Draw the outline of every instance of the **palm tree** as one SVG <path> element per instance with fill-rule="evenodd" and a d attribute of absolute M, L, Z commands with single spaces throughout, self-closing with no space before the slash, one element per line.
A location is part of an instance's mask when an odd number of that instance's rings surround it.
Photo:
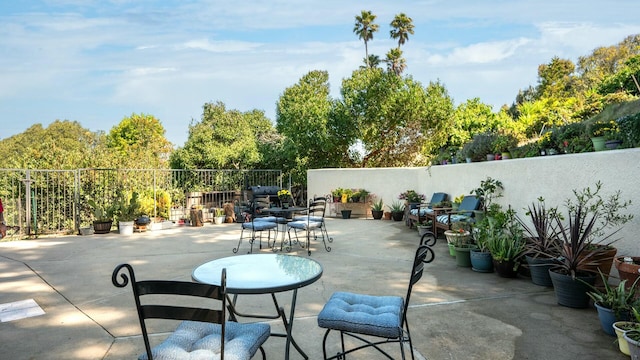
<path fill-rule="evenodd" d="M 402 55 L 402 51 L 398 48 L 392 48 L 386 55 L 386 60 L 388 71 L 395 73 L 396 75 L 400 75 L 406 67 L 406 62 Z"/>
<path fill-rule="evenodd" d="M 372 54 L 367 57 L 369 58 L 363 58 L 363 61 L 364 65 L 360 67 L 362 68 L 374 68 L 378 67 L 381 63 L 382 62 L 379 56 L 377 55 Z"/>
<path fill-rule="evenodd" d="M 400 13 L 395 16 L 393 20 L 390 24 L 392 28 L 390 31 L 391 38 L 398 40 L 398 49 L 404 44 L 408 41 L 409 34 L 414 34 L 414 26 L 410 17 L 403 13 Z"/>
<path fill-rule="evenodd" d="M 370 66 L 369 60 L 368 47 L 368 41 L 373 39 L 373 33 L 378 31 L 379 26 L 374 23 L 377 15 L 373 15 L 371 11 L 362 10 L 360 15 L 355 17 L 356 20 L 353 32 L 357 34 L 359 38 L 363 40 L 365 44 L 365 58 L 368 66 Z"/>

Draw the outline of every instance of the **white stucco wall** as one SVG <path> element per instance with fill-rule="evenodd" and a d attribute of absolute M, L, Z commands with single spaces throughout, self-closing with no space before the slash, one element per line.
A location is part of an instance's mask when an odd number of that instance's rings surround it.
<path fill-rule="evenodd" d="M 504 188 L 503 197 L 496 201 L 504 206 L 511 205 L 522 217 L 526 207 L 541 196 L 546 199 L 547 204 L 551 206 L 562 205 L 566 199 L 573 196 L 572 189 L 593 188 L 599 179 L 603 184 L 603 194 L 610 195 L 621 189 L 621 199 L 633 201 L 627 211 L 636 217 L 626 224 L 615 236 L 620 239 L 615 245 L 619 250 L 618 254 L 640 256 L 640 192 L 638 188 L 640 184 L 640 149 L 630 149 L 495 161 L 452 165 L 415 168 L 320 169 L 308 170 L 308 196 L 329 195 L 331 190 L 338 187 L 347 188 L 365 188 L 384 200 L 384 204 L 391 204 L 401 192 L 412 189 L 425 194 L 428 200 L 433 192 L 447 192 L 451 198 L 461 194 L 467 194 L 489 176 L 502 181 Z"/>

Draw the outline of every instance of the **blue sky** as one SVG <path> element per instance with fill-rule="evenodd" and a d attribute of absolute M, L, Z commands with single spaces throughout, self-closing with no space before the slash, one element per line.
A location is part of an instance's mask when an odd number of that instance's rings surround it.
<path fill-rule="evenodd" d="M 259 109 L 275 122 L 275 105 L 281 93 L 312 69 L 329 71 L 333 97 L 339 97 L 340 82 L 362 63 L 365 47 L 353 32 L 354 18 L 362 10 L 370 10 L 376 15 L 380 30 L 369 45 L 369 52 L 383 57 L 395 43 L 389 36 L 389 24 L 396 13 L 404 12 L 414 20 L 415 32 L 403 49 L 408 67 L 405 72 L 426 86 L 431 81 L 441 80 L 457 104 L 476 97 L 498 109 L 503 104 L 511 104 L 519 90 L 536 84 L 538 66 L 557 56 L 575 61 L 597 47 L 615 45 L 629 35 L 640 33 L 637 0 L 582 1 L 542 0 L 537 1 L 497 0 L 396 0 L 348 1 L 257 0 L 235 1 L 195 0 L 27 0 L 0 2 L 0 139 L 22 132 L 37 122 L 46 126 L 56 119 L 77 121 L 90 130 L 108 130 L 133 113 L 152 114 L 162 122 L 168 139 L 178 147 L 185 143 L 190 122 L 200 120 L 203 103 L 221 100 L 228 108 L 244 111 Z"/>

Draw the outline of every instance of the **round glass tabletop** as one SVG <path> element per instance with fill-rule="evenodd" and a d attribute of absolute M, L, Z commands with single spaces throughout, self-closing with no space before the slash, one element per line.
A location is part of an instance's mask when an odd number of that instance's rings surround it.
<path fill-rule="evenodd" d="M 198 282 L 216 285 L 220 283 L 221 270 L 226 267 L 227 279 L 227 291 L 236 294 L 257 294 L 281 292 L 299 288 L 310 284 L 321 278 L 323 270 L 321 264 L 311 258 L 282 254 L 247 254 L 222 258 L 207 262 L 197 267 L 192 273 L 193 280 Z"/>

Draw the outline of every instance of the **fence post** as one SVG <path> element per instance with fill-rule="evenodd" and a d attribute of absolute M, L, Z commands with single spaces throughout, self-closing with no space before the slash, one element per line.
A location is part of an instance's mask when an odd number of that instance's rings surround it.
<path fill-rule="evenodd" d="M 31 226 L 31 171 L 26 169 L 25 177 L 26 177 L 23 181 L 25 185 L 25 197 L 26 195 L 25 203 L 25 207 L 26 207 L 25 211 L 26 219 L 27 235 L 31 235 L 32 231 Z"/>

